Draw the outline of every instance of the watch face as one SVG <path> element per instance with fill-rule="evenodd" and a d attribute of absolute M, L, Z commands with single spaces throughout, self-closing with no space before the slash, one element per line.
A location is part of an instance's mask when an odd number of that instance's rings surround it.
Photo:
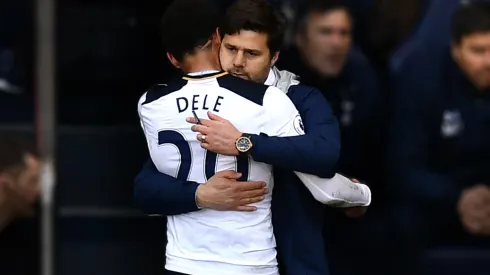
<path fill-rule="evenodd" d="M 251 143 L 249 139 L 244 137 L 241 137 L 237 142 L 237 149 L 242 152 L 245 152 L 249 150 L 251 146 Z"/>

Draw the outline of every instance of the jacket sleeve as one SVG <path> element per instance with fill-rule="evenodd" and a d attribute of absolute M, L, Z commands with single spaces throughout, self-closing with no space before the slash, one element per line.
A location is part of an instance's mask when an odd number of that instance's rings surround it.
<path fill-rule="evenodd" d="M 288 95 L 298 110 L 303 120 L 304 129 L 307 135 L 288 137 L 272 137 L 264 134 L 256 135 L 252 135 L 251 139 L 253 144 L 251 155 L 254 160 L 270 164 L 277 167 L 315 175 L 325 178 L 330 178 L 334 176 L 337 162 L 340 152 L 340 136 L 338 124 L 329 105 L 326 100 L 320 92 L 313 88 L 300 85 L 294 85 L 289 90 Z"/>
<path fill-rule="evenodd" d="M 159 172 L 155 166 L 150 158 L 137 176 L 134 182 L 134 188 L 133 193 L 135 204 L 147 214 L 158 214 L 166 216 L 182 214 L 199 210 L 196 201 L 196 192 L 199 185 L 197 182 L 187 181 L 183 181 Z"/>
<path fill-rule="evenodd" d="M 406 68 L 395 79 L 395 91 L 394 118 L 391 122 L 390 129 L 390 141 L 388 153 L 388 171 L 391 171 L 388 186 L 392 186 L 395 194 L 410 201 L 421 202 L 431 206 L 441 206 L 454 207 L 461 191 L 460 185 L 447 175 L 437 172 L 432 169 L 429 161 L 430 157 L 431 143 L 430 135 L 435 132 L 430 130 L 430 123 L 438 112 L 440 100 L 438 96 L 441 88 L 437 83 L 439 77 L 432 75 L 440 69 L 436 68 L 431 68 L 430 64 L 423 65 L 418 63 L 424 59 L 416 58 L 417 62 L 406 64 Z M 429 72 L 425 76 L 422 72 Z"/>

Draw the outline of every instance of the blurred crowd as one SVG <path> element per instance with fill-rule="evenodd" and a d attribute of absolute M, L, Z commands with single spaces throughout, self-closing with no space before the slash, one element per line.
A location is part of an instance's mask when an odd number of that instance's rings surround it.
<path fill-rule="evenodd" d="M 331 105 L 340 123 L 343 144 L 337 172 L 369 184 L 374 193 L 373 203 L 365 217 L 358 220 L 348 219 L 334 208 L 329 211 L 325 233 L 332 274 L 416 274 L 422 269 L 429 274 L 484 274 L 490 273 L 490 1 L 430 0 L 356 0 L 316 1 L 284 0 L 275 2 L 291 21 L 287 47 L 281 51 L 278 67 L 300 75 L 302 83 L 320 89 Z M 155 82 L 164 83 L 175 73 L 165 59 L 158 37 L 158 23 L 167 1 L 59 1 L 57 11 L 57 114 L 60 127 L 60 142 L 82 144 L 77 148 L 61 145 L 59 155 L 71 157 L 80 155 L 80 160 L 62 164 L 59 172 L 72 190 L 81 191 L 82 179 L 70 179 L 78 167 L 86 165 L 94 155 L 83 157 L 83 148 L 108 154 L 98 160 L 104 168 L 91 172 L 104 174 L 100 191 L 124 193 L 116 204 L 131 208 L 128 192 L 119 190 L 130 185 L 144 158 L 144 144 L 132 147 L 120 141 L 132 137 L 133 131 L 107 130 L 112 133 L 93 133 L 108 126 L 138 127 L 136 104 L 140 95 Z M 0 3 L 0 124 L 8 128 L 33 123 L 36 89 L 34 83 L 34 2 L 25 0 Z M 121 176 L 121 167 L 108 164 L 121 158 L 131 158 L 138 149 L 125 177 Z M 129 151 L 125 154 L 110 151 L 105 144 L 117 139 Z M 9 186 L 2 181 L 10 164 L 3 164 L 5 148 L 0 148 L 0 183 Z M 31 151 L 18 151 L 16 157 L 35 156 Z M 232 1 L 216 0 L 225 8 Z M 61 192 L 60 201 L 70 201 Z M 99 202 L 93 201 L 87 204 L 100 206 Z M 0 214 L 0 228 L 4 219 Z M 0 192 L 0 203 L 5 194 Z M 122 147 L 111 145 L 116 150 Z"/>

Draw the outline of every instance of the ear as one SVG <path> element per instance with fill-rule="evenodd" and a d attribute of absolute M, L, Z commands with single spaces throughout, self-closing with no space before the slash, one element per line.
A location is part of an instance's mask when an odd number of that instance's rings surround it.
<path fill-rule="evenodd" d="M 167 57 L 174 67 L 178 68 L 179 69 L 181 68 L 180 63 L 171 53 L 167 52 Z"/>
<path fill-rule="evenodd" d="M 221 46 L 222 39 L 221 41 L 221 36 L 219 28 L 220 27 L 216 28 L 215 34 L 216 40 L 219 46 L 220 44 Z"/>
<path fill-rule="evenodd" d="M 274 66 L 278 59 L 280 54 L 280 51 L 277 51 L 274 55 L 271 60 L 271 66 Z"/>

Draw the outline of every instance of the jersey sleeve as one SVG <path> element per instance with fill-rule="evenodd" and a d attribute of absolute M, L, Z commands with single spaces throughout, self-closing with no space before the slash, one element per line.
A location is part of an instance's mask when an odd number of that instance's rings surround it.
<path fill-rule="evenodd" d="M 152 130 L 151 124 L 151 120 L 148 115 L 148 111 L 144 111 L 143 105 L 146 100 L 147 94 L 149 93 L 146 93 L 139 99 L 137 109 L 138 107 L 138 113 L 140 120 L 140 124 L 141 126 L 147 142 L 149 152 L 150 152 L 152 148 L 152 144 L 156 144 L 157 142 L 155 139 L 157 135 L 156 136 L 156 131 Z"/>
<path fill-rule="evenodd" d="M 140 117 L 140 124 L 144 132 L 144 126 L 142 118 L 142 114 L 141 113 L 143 103 L 145 102 L 147 93 L 145 92 L 140 98 L 138 102 L 137 108 L 139 119 Z"/>
<path fill-rule="evenodd" d="M 269 87 L 264 95 L 263 104 L 265 110 L 265 114 L 267 118 L 262 132 L 270 136 L 276 136 L 280 137 L 304 135 L 304 129 L 300 114 L 292 102 L 287 95 L 276 87 Z"/>

